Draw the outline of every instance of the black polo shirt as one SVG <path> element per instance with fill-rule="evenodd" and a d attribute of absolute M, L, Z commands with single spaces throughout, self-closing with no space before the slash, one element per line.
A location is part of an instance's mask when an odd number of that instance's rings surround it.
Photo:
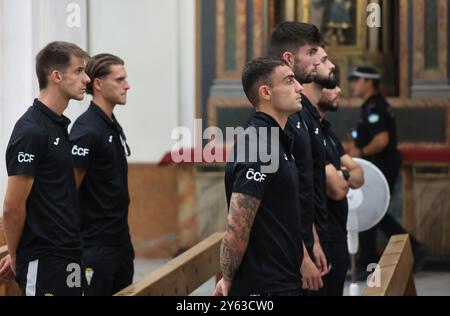
<path fill-rule="evenodd" d="M 279 136 L 273 146 L 278 152 L 279 166 L 273 173 L 265 173 L 262 168 L 266 165 L 259 156 L 253 163 L 251 157 L 239 162 L 228 161 L 226 169 L 225 182 L 227 200 L 229 206 L 232 192 L 246 194 L 258 198 L 261 202 L 252 226 L 247 249 L 233 281 L 230 291 L 230 295 L 242 295 L 261 294 L 300 289 L 301 285 L 300 268 L 303 257 L 300 208 L 298 196 L 298 180 L 296 168 L 292 153 L 292 139 L 286 135 L 276 121 L 265 113 L 257 112 L 252 115 L 246 130 L 257 128 L 257 142 L 265 153 L 271 146 L 271 128 L 276 128 L 279 132 Z M 250 141 L 245 143 L 244 149 L 247 153 L 252 145 Z M 268 128 L 268 133 L 264 135 L 259 128 Z M 238 143 L 242 140 L 242 136 L 238 139 Z"/>
<path fill-rule="evenodd" d="M 75 167 L 86 170 L 84 179 L 79 190 L 79 198 L 82 217 L 82 233 L 83 241 L 86 246 L 113 245 L 120 245 L 129 241 L 128 210 L 130 200 L 128 188 L 128 169 L 126 156 L 123 144 L 122 129 L 115 119 L 110 119 L 96 104 L 92 103 L 89 107 L 75 122 L 70 134 L 70 139 L 72 147 L 71 151 Z"/>
<path fill-rule="evenodd" d="M 391 188 L 392 188 L 400 168 L 401 162 L 401 156 L 397 149 L 397 141 L 396 120 L 386 99 L 380 94 L 375 94 L 366 100 L 362 106 L 360 120 L 357 129 L 357 136 L 355 144 L 358 148 L 362 148 L 368 145 L 376 135 L 382 132 L 389 132 L 389 143 L 383 151 L 375 155 L 367 156 L 363 157 L 376 165 L 385 175 Z"/>
<path fill-rule="evenodd" d="M 299 196 L 302 213 L 301 215 L 302 223 L 303 240 L 308 250 L 311 251 L 314 243 L 312 228 L 314 220 L 314 188 L 313 165 L 313 161 L 311 145 L 311 141 L 308 128 L 299 111 L 289 117 L 288 123 L 286 127 L 286 132 L 291 134 L 294 140 L 293 153 L 299 179 Z"/>
<path fill-rule="evenodd" d="M 26 175 L 34 177 L 34 182 L 26 203 L 26 215 L 24 229 L 17 250 L 17 262 L 24 263 L 35 260 L 50 253 L 57 256 L 79 260 L 81 255 L 80 230 L 80 215 L 77 200 L 77 195 L 67 127 L 70 122 L 65 116 L 60 116 L 36 99 L 33 104 L 17 122 L 12 133 L 6 152 L 7 171 L 9 176 Z"/>
<path fill-rule="evenodd" d="M 347 198 L 337 201 L 327 198 L 327 206 L 329 222 L 328 233 L 324 240 L 330 242 L 347 242 L 347 229 L 348 205 Z M 322 122 L 324 134 L 327 140 L 326 153 L 326 165 L 331 164 L 339 171 L 341 168 L 341 158 L 346 154 L 339 139 L 332 129 L 331 124 L 324 118 Z"/>
<path fill-rule="evenodd" d="M 325 150 L 327 143 L 322 130 L 321 118 L 318 110 L 314 107 L 306 96 L 302 94 L 302 102 L 303 108 L 300 114 L 304 120 L 308 128 L 310 137 L 313 161 L 314 195 L 314 222 L 318 234 L 321 239 L 325 239 L 326 237 L 328 226 L 328 218 L 326 204 L 326 181 L 325 166 L 326 154 Z"/>

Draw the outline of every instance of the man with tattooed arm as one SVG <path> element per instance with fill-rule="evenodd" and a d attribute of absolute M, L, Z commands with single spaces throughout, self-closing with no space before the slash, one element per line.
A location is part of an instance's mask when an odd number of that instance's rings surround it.
<path fill-rule="evenodd" d="M 286 62 L 280 59 L 260 57 L 247 64 L 243 71 L 242 82 L 245 93 L 255 109 L 243 134 L 238 137 L 226 168 L 225 183 L 229 211 L 227 229 L 221 247 L 220 261 L 223 277 L 217 285 L 213 295 L 247 296 L 251 295 L 266 296 L 301 296 L 301 281 L 300 268 L 303 257 L 300 206 L 298 196 L 298 177 L 292 151 L 292 139 L 284 130 L 289 116 L 301 109 L 301 93 L 303 89 Z"/>

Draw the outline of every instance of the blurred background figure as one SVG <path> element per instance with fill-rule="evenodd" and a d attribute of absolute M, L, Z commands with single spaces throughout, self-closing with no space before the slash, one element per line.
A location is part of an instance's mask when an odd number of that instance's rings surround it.
<path fill-rule="evenodd" d="M 355 69 L 350 77 L 352 95 L 366 100 L 361 107 L 361 115 L 357 128 L 351 133 L 355 143 L 350 146 L 349 154 L 353 157 L 361 157 L 372 162 L 382 171 L 386 178 L 392 195 L 400 170 L 402 159 L 401 155 L 397 148 L 397 140 L 396 119 L 388 102 L 379 91 L 380 75 L 374 68 L 360 66 Z M 365 276 L 368 264 L 379 262 L 379 258 L 376 251 L 376 236 L 378 228 L 388 237 L 399 234 L 405 234 L 406 230 L 398 223 L 392 215 L 388 212 L 383 218 L 378 225 L 368 231 L 360 233 L 360 255 L 358 264 L 361 277 Z M 420 270 L 425 257 L 426 249 L 411 235 L 411 243 L 415 259 L 415 270 Z"/>

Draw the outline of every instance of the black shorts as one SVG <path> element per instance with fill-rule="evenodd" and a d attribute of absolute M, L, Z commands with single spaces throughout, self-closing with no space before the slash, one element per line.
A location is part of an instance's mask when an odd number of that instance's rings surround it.
<path fill-rule="evenodd" d="M 17 263 L 16 268 L 16 280 L 22 292 L 22 296 L 82 296 L 84 283 L 81 263 L 81 259 L 76 260 L 52 255 L 48 255 L 38 259 L 24 263 Z"/>
<path fill-rule="evenodd" d="M 134 271 L 134 250 L 130 241 L 121 246 L 92 246 L 84 248 L 82 258 L 86 281 L 85 292 L 85 296 L 110 296 L 115 294 L 129 285 L 132 284 Z"/>

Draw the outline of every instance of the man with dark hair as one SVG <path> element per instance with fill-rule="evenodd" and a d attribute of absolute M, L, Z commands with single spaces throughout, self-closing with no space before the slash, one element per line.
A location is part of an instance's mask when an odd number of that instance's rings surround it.
<path fill-rule="evenodd" d="M 305 85 L 302 117 L 304 118 L 306 125 L 311 127 L 310 132 L 310 136 L 313 154 L 315 161 L 314 175 L 315 203 L 316 211 L 314 220 L 314 224 L 317 232 L 315 244 L 320 243 L 327 260 L 327 271 L 323 274 L 325 287 L 318 294 L 323 295 L 327 295 L 327 274 L 331 273 L 331 270 L 337 270 L 334 266 L 337 262 L 337 258 L 330 255 L 333 254 L 333 246 L 330 242 L 334 240 L 332 235 L 336 228 L 336 223 L 333 219 L 327 204 L 327 178 L 326 171 L 329 167 L 329 161 L 327 158 L 327 149 L 329 146 L 325 130 L 325 126 L 322 121 L 323 116 L 318 107 L 319 101 L 322 95 L 322 89 L 326 88 L 329 89 L 335 88 L 335 66 L 330 60 L 324 48 L 319 47 L 317 54 L 320 60 L 320 64 L 317 67 L 312 83 Z"/>
<path fill-rule="evenodd" d="M 387 100 L 382 96 L 379 90 L 380 75 L 373 67 L 355 67 L 350 77 L 352 94 L 356 97 L 360 97 L 366 100 L 361 107 L 361 118 L 356 130 L 355 141 L 350 150 L 350 154 L 355 157 L 361 157 L 372 162 L 382 171 L 386 178 L 392 195 L 399 173 L 402 159 L 397 147 L 396 119 Z M 376 234 L 378 227 L 389 237 L 393 235 L 406 233 L 405 229 L 399 224 L 391 214 L 387 213 L 383 219 L 373 228 L 365 232 L 360 233 L 360 255 L 358 265 L 360 270 L 359 275 L 361 280 L 368 275 L 366 269 L 369 264 L 378 262 L 378 257 L 376 251 Z M 427 249 L 411 235 L 411 244 L 415 259 L 415 271 L 420 270 L 424 260 Z"/>
<path fill-rule="evenodd" d="M 360 188 L 364 182 L 364 174 L 362 169 L 350 156 L 346 154 L 340 141 L 332 128 L 330 123 L 325 119 L 326 112 L 334 112 L 338 110 L 341 93 L 341 89 L 337 84 L 338 81 L 331 78 L 327 72 L 323 72 L 324 68 L 319 65 L 314 85 L 321 90 L 321 96 L 318 102 L 317 107 L 322 119 L 321 121 L 326 142 L 326 181 L 327 207 L 329 222 L 328 234 L 322 241 L 325 245 L 326 253 L 328 261 L 332 267 L 330 271 L 324 278 L 324 285 L 323 294 L 329 296 L 342 296 L 349 263 L 349 256 L 347 242 L 347 223 L 348 211 L 347 194 L 350 188 L 355 189 Z"/>
<path fill-rule="evenodd" d="M 116 56 L 109 54 L 100 54 L 91 58 L 85 70 L 91 79 L 91 83 L 87 87 L 88 94 L 92 94 L 93 99 L 88 109 L 76 120 L 70 134 L 75 170 L 76 183 L 79 190 L 79 199 L 82 216 L 83 262 L 87 283 L 85 294 L 89 296 L 109 296 L 114 294 L 132 283 L 134 268 L 134 253 L 130 238 L 128 222 L 128 212 L 129 202 L 127 157 L 130 153 L 123 130 L 113 113 L 116 104 L 125 105 L 129 86 L 123 60 Z"/>
<path fill-rule="evenodd" d="M 80 48 L 72 43 L 60 42 L 52 42 L 42 49 L 36 57 L 36 72 L 39 80 L 40 92 L 35 102 L 17 122 L 12 133 L 6 152 L 6 157 L 8 176 L 8 185 L 4 203 L 4 229 L 10 254 L 1 265 L 0 276 L 9 266 L 15 274 L 23 295 L 29 296 L 54 295 L 82 295 L 80 267 L 81 259 L 80 217 L 68 134 L 67 127 L 70 122 L 63 114 L 68 105 L 70 99 L 83 100 L 87 85 L 91 81 L 85 72 L 85 65 L 89 56 Z"/>
<path fill-rule="evenodd" d="M 238 136 L 231 159 L 227 164 L 225 179 L 226 193 L 229 209 L 227 230 L 222 243 L 220 261 L 223 277 L 216 286 L 214 295 L 259 295 L 281 296 L 301 294 L 301 278 L 299 269 L 303 257 L 300 208 L 298 197 L 298 179 L 294 160 L 291 149 L 292 140 L 284 131 L 289 115 L 301 109 L 301 92 L 303 88 L 295 79 L 294 74 L 284 60 L 268 58 L 258 58 L 247 64 L 242 74 L 242 83 L 246 94 L 254 106 L 255 111 L 249 121 L 245 135 Z M 269 148 L 272 155 L 276 155 L 279 163 L 274 170 L 266 171 L 267 163 L 261 153 L 268 153 Z M 258 143 L 258 153 L 251 150 Z M 244 140 L 245 146 L 237 145 Z"/>
<path fill-rule="evenodd" d="M 269 55 L 286 60 L 293 71 L 298 81 L 302 83 L 308 83 L 312 82 L 313 76 L 316 68 L 319 62 L 316 56 L 317 49 L 323 42 L 322 37 L 317 27 L 311 24 L 295 22 L 284 22 L 277 25 L 271 35 L 269 46 Z"/>
<path fill-rule="evenodd" d="M 286 128 L 294 137 L 294 148 L 293 152 L 299 178 L 299 196 L 302 212 L 302 226 L 304 246 L 304 258 L 301 268 L 303 289 L 317 291 L 323 286 L 322 277 L 327 271 L 327 261 L 319 240 L 314 221 L 322 234 L 326 220 L 325 189 L 325 172 L 323 142 L 320 141 L 321 134 L 315 134 L 319 131 L 320 123 L 309 116 L 305 107 L 311 104 L 303 94 L 302 99 L 303 110 L 291 115 Z M 317 67 L 321 62 L 317 52 L 323 41 L 319 31 L 314 25 L 296 22 L 283 22 L 276 27 L 271 36 L 269 52 L 285 60 L 293 71 L 297 80 L 303 84 L 312 82 Z"/>

